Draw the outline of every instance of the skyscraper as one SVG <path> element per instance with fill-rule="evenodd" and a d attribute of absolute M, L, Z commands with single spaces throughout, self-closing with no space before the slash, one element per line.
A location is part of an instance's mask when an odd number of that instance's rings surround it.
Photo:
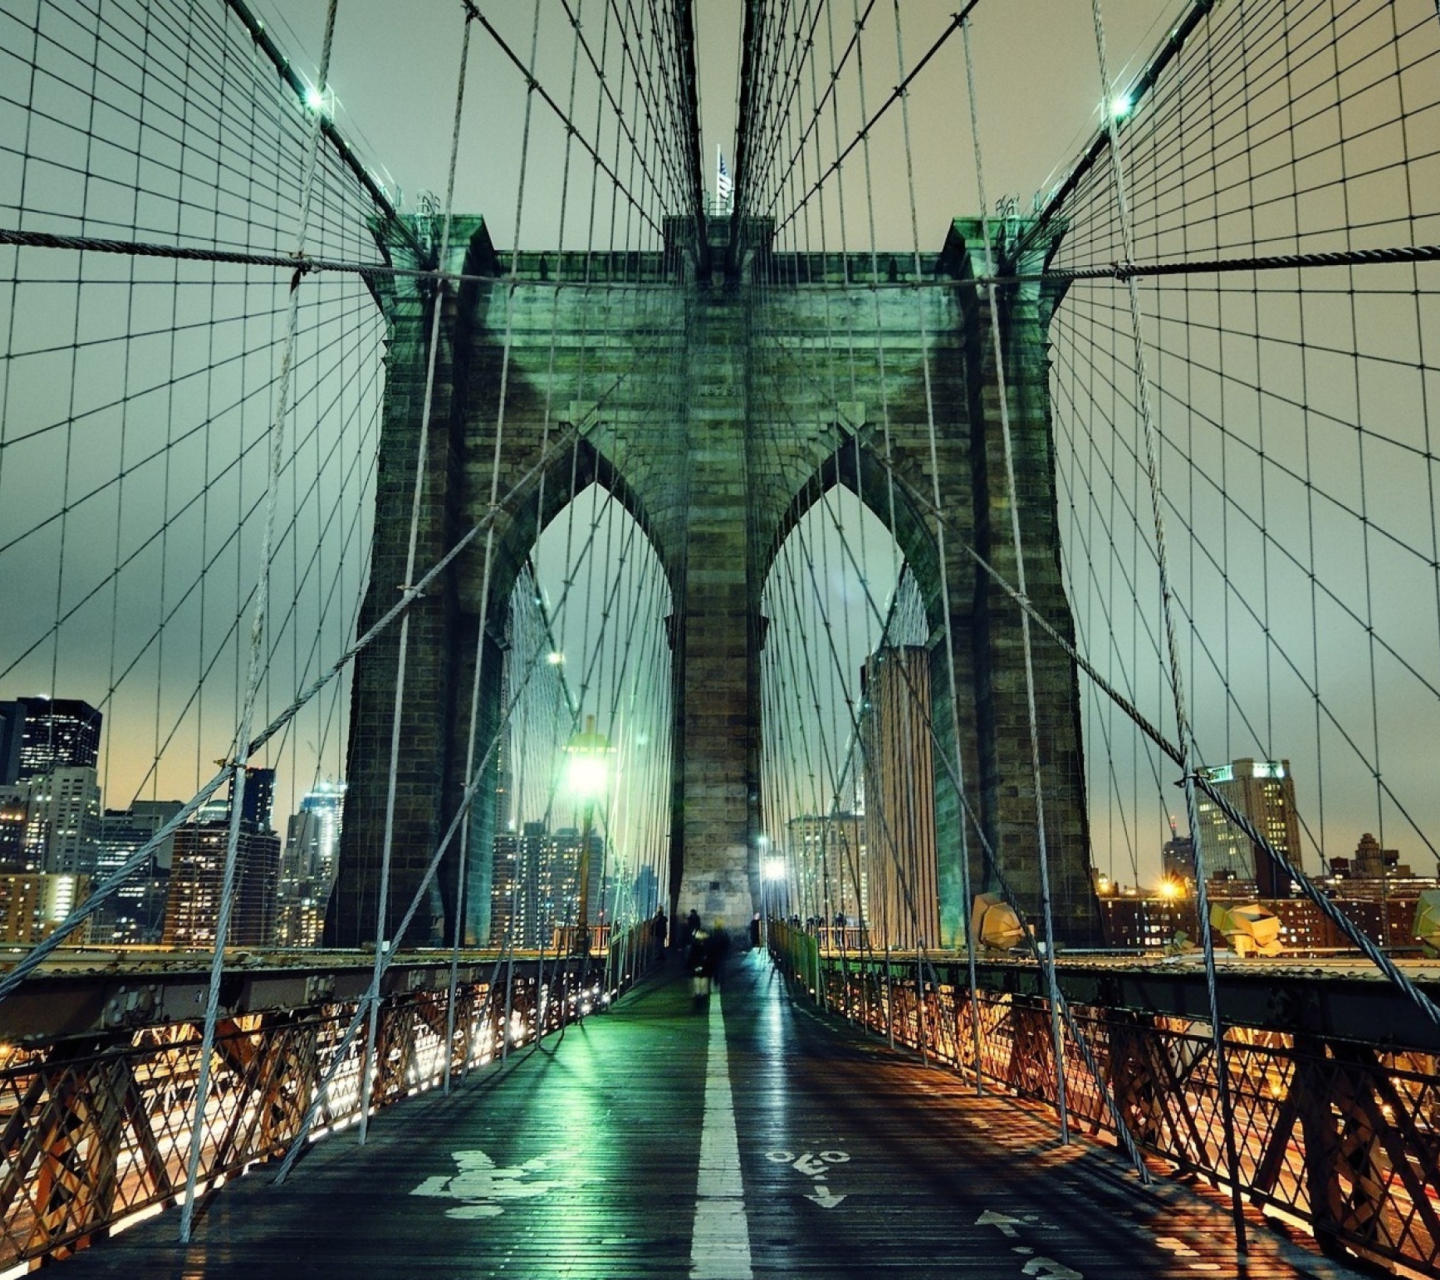
<path fill-rule="evenodd" d="M 56 767 L 93 768 L 97 765 L 102 717 L 98 710 L 82 700 L 30 696 L 0 703 L 0 784 L 11 783 L 41 775 Z"/>
<path fill-rule="evenodd" d="M 797 869 L 797 893 L 807 912 L 824 918 L 828 925 L 841 915 L 851 926 L 871 923 L 866 911 L 867 853 L 865 846 L 866 816 L 852 812 L 839 812 L 826 815 L 800 815 L 788 821 L 786 834 L 791 864 Z"/>
<path fill-rule="evenodd" d="M 280 865 L 276 943 L 281 946 L 306 947 L 318 944 L 335 875 L 342 822 L 345 782 L 322 781 L 302 798 L 299 811 L 288 820 L 285 847 Z"/>
<path fill-rule="evenodd" d="M 0 786 L 12 785 L 18 782 L 19 763 L 25 716 L 23 707 L 16 701 L 0 701 Z"/>
<path fill-rule="evenodd" d="M 213 947 L 218 919 L 229 828 L 226 822 L 188 824 L 177 829 L 166 906 L 163 939 L 166 944 L 193 947 Z M 243 824 L 238 837 L 231 922 L 227 943 L 231 946 L 268 946 L 273 942 L 280 843 L 274 832 L 248 830 Z"/>
<path fill-rule="evenodd" d="M 242 821 L 258 832 L 272 830 L 272 821 L 275 781 L 275 770 L 263 768 L 246 768 L 245 773 L 245 788 L 242 809 Z"/>
<path fill-rule="evenodd" d="M 541 822 L 526 822 L 520 835 L 508 831 L 493 839 L 490 926 L 490 945 L 501 945 L 508 939 L 521 948 L 550 947 L 578 920 L 578 865 L 582 834 L 574 828 L 562 828 L 551 834 Z M 613 882 L 605 872 L 603 836 L 593 830 L 590 835 L 591 871 L 588 918 L 593 926 L 609 919 L 615 895 Z"/>
<path fill-rule="evenodd" d="M 1294 784 L 1288 760 L 1264 761 L 1242 757 L 1225 766 L 1202 768 L 1201 773 L 1251 825 L 1295 866 L 1300 868 L 1302 855 Z M 1288 873 L 1230 822 L 1216 804 L 1202 793 L 1197 799 L 1199 848 L 1207 878 L 1254 879 L 1260 898 L 1284 898 L 1290 895 L 1292 880 Z"/>
<path fill-rule="evenodd" d="M 39 869 L 31 864 L 26 851 L 30 787 L 28 783 L 0 784 L 0 872 L 20 872 Z M 4 733 L 4 725 L 0 723 L 0 734 Z"/>
<path fill-rule="evenodd" d="M 99 845 L 101 809 L 101 795 L 94 766 L 55 766 L 30 779 L 25 859 L 47 873 L 90 876 L 95 871 Z"/>
<path fill-rule="evenodd" d="M 270 827 L 274 787 L 274 770 L 246 769 L 246 784 L 238 835 L 231 920 L 227 946 L 270 946 L 275 940 L 277 897 L 281 848 L 279 838 Z M 215 819 L 192 822 L 177 829 L 165 913 L 164 942 L 184 946 L 213 946 L 219 912 L 233 792 L 229 803 Z"/>
<path fill-rule="evenodd" d="M 113 896 L 102 905 L 92 919 L 92 941 L 130 944 L 158 942 L 161 938 L 175 838 L 173 833 L 153 851 L 147 862 L 130 875 Z M 181 800 L 167 801 L 136 801 L 130 810 L 105 810 L 101 817 L 96 862 L 96 880 L 105 880 L 140 851 L 183 806 Z"/>
<path fill-rule="evenodd" d="M 1193 881 L 1195 873 L 1194 844 L 1192 837 L 1180 837 L 1177 832 L 1162 847 L 1162 875 L 1165 879 L 1177 882 Z"/>
<path fill-rule="evenodd" d="M 923 646 L 883 647 L 868 659 L 862 671 L 861 737 L 865 759 L 866 835 L 868 874 L 868 921 L 874 941 L 909 951 L 921 938 L 934 946 L 940 937 L 934 774 L 931 743 L 929 657 Z"/>

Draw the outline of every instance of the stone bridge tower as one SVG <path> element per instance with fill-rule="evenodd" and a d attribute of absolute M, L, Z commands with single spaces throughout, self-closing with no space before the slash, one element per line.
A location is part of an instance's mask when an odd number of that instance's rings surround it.
<path fill-rule="evenodd" d="M 486 512 L 495 460 L 500 482 L 487 617 L 480 617 L 484 555 L 473 546 L 412 611 L 392 860 L 392 923 L 408 903 L 461 795 L 477 629 L 485 633 L 482 733 L 488 741 L 499 716 L 500 647 L 511 588 L 540 530 L 592 479 L 625 504 L 656 548 L 676 601 L 671 627 L 675 681 L 670 905 L 741 924 L 758 904 L 761 593 L 769 566 L 789 530 L 830 485 L 849 486 L 888 523 L 893 490 L 896 536 L 924 594 L 929 617 L 934 719 L 946 751 L 953 755 L 930 454 L 933 415 L 958 685 L 960 744 L 969 798 L 1010 883 L 1028 908 L 1038 908 L 1039 886 L 1019 612 L 965 548 L 1014 576 L 997 388 L 985 297 L 973 284 L 981 242 L 979 222 L 957 221 L 916 278 L 912 256 L 771 254 L 764 224 L 741 227 L 746 243 L 727 253 L 730 220 L 712 220 L 703 246 L 689 220 L 668 221 L 663 253 L 496 254 L 481 218 L 455 219 L 449 268 L 473 278 L 445 294 L 431 420 L 420 422 L 433 292 L 406 276 L 377 278 L 374 289 L 391 325 L 371 580 L 361 630 L 393 604 L 404 570 L 418 431 L 430 433 L 418 564 L 432 564 Z M 1063 635 L 1073 630 L 1060 572 L 1045 330 L 1057 298 L 1037 283 L 1008 289 L 1001 318 L 1030 598 Z M 389 757 L 397 638 L 388 634 L 357 662 L 342 853 L 326 938 L 336 946 L 373 939 Z M 1076 672 L 1063 654 L 1040 643 L 1035 652 L 1046 813 L 1057 935 L 1075 942 L 1099 938 L 1085 814 Z M 942 945 L 961 941 L 960 806 L 946 776 L 922 781 L 936 787 Z M 455 872 L 442 870 L 410 942 L 435 937 L 458 910 L 479 941 L 489 910 L 489 856 L 473 858 L 466 904 L 450 901 Z M 385 240 L 397 263 L 432 266 L 420 237 L 391 228 Z M 1049 242 L 1010 253 L 1006 272 L 1033 274 L 1055 247 Z M 974 835 L 969 841 L 974 892 L 995 884 Z M 489 853 L 490 817 L 479 813 L 472 847 Z"/>

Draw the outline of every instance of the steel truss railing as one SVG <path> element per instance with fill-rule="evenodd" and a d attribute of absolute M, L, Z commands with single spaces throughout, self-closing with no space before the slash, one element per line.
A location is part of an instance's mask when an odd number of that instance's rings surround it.
<path fill-rule="evenodd" d="M 1326 1255 L 1366 1259 L 1440 1277 L 1440 1053 L 1304 1033 L 1226 1026 L 1224 1063 L 1231 1095 L 1243 1197 L 1276 1218 L 1303 1224 Z M 1230 1186 L 1211 1029 L 1205 1022 L 1124 1008 L 1071 1004 L 1070 1009 L 1137 1145 L 1146 1154 L 1226 1188 Z M 772 924 L 771 945 L 777 960 L 817 1001 L 937 1063 L 973 1076 L 971 1005 L 961 970 L 920 961 L 923 977 L 917 984 L 917 957 L 823 954 L 810 935 Z M 979 990 L 980 1070 L 986 1088 L 1056 1107 L 1050 1004 L 1042 995 Z M 1114 1122 L 1069 1030 L 1063 1038 L 1070 1122 L 1079 1131 L 1114 1137 Z"/>
<path fill-rule="evenodd" d="M 58 1260 L 183 1197 L 201 1049 L 201 1022 L 194 1019 L 18 1046 L 0 1044 L 0 1271 L 37 1259 Z M 453 1040 L 446 1049 L 447 991 L 443 985 L 394 992 L 382 999 L 368 1102 L 372 1111 L 439 1086 L 448 1070 L 453 1077 L 502 1059 L 508 1051 L 533 1043 L 623 993 L 651 960 L 643 938 L 617 938 L 607 958 L 521 958 L 475 967 L 480 980 L 458 986 Z M 197 1188 L 201 1193 L 285 1153 L 332 1062 L 356 1007 L 354 999 L 335 1000 L 317 975 L 313 1003 L 222 1017 L 215 1042 Z M 323 1100 L 311 1138 L 347 1127 L 359 1119 L 364 1036 L 350 1043 Z"/>

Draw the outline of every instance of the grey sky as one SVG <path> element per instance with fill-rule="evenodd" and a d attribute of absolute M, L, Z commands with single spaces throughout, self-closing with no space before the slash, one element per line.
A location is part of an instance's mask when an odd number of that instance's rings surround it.
<path fill-rule="evenodd" d="M 1428 861 L 1343 737 L 1384 747 L 1378 766 L 1432 831 L 1435 702 L 1423 682 L 1440 683 L 1433 560 L 1434 480 L 1426 414 L 1434 398 L 1434 272 L 1407 268 L 1405 277 L 1306 278 L 1303 314 L 1291 276 L 1269 288 L 1146 286 L 1145 296 L 1172 477 L 1190 468 L 1186 447 L 1224 485 L 1173 490 L 1177 581 L 1197 629 L 1186 641 L 1202 748 L 1211 758 L 1272 750 L 1295 763 L 1302 807 L 1316 816 L 1322 763 L 1332 855 L 1388 813 L 1387 839 L 1425 871 Z M 1237 120 L 1279 122 L 1265 146 L 1213 163 L 1214 181 L 1242 194 L 1166 225 L 1163 233 L 1197 253 L 1264 239 L 1276 208 L 1315 230 L 1303 247 L 1344 247 L 1359 222 L 1358 243 L 1435 242 L 1436 169 L 1388 160 L 1401 108 L 1388 80 L 1366 87 L 1364 25 L 1392 15 L 1368 0 L 1344 9 L 1352 25 L 1314 79 L 1343 86 L 1332 111 L 1353 143 L 1339 161 L 1361 175 L 1368 157 L 1388 170 L 1337 184 L 1310 122 L 1291 127 L 1310 105 L 1277 101 L 1273 86 L 1196 125 L 1175 154 L 1203 169 L 1206 148 Z M 341 0 L 330 78 L 342 131 L 408 207 L 445 188 L 463 11 L 453 0 Z M 972 21 L 977 95 L 989 201 L 1046 190 L 1098 124 L 1100 91 L 1089 5 L 1082 0 L 983 0 Z M 902 252 L 912 247 L 910 170 L 920 251 L 939 249 L 949 218 L 977 211 L 960 36 L 953 36 L 910 94 L 909 158 L 899 109 L 890 112 L 871 140 L 869 197 L 860 150 L 782 237 L 782 248 L 837 248 L 868 249 Z M 560 243 L 565 131 L 535 96 L 527 138 L 525 81 L 480 28 L 474 27 L 454 207 L 485 214 L 499 247 L 546 248 Z M 164 332 L 137 343 L 129 372 L 101 347 L 74 378 L 64 356 L 78 292 L 68 261 L 55 279 L 26 286 L 23 325 L 6 314 L 13 360 L 4 441 L 36 421 L 94 409 L 117 383 L 176 358 Z M 68 522 L 72 546 L 130 547 L 156 513 L 188 500 L 190 476 L 213 476 L 216 456 L 255 447 L 269 416 L 262 397 L 169 453 L 165 479 L 137 473 L 124 514 Z M 117 467 L 111 420 L 98 413 L 96 436 L 56 431 L 7 453 L 0 475 L 0 534 L 40 518 Z M 1113 671 L 1138 670 L 1143 701 L 1163 719 L 1151 586 L 1100 570 L 1073 602 L 1091 648 Z M 1072 288 L 1055 354 L 1063 386 L 1116 418 L 1120 455 L 1137 443 L 1123 403 L 1134 375 L 1104 354 L 1066 368 L 1094 323 L 1123 330 L 1113 286 Z M 711 183 L 717 145 L 733 162 L 740 0 L 696 0 L 705 182 Z M 480 6 L 524 58 L 539 11 L 537 76 L 558 102 L 569 102 L 573 40 L 559 0 L 509 0 Z M 0 640 L 11 646 L 56 610 L 50 533 L 0 559 Z M 1108 457 L 1089 439 L 1061 439 L 1062 502 L 1083 506 L 1093 485 L 1107 519 L 1129 503 L 1144 528 L 1147 500 L 1130 486 L 1135 459 Z M 190 573 L 251 499 L 263 471 L 254 453 L 212 488 L 209 512 L 176 529 L 165 574 Z M 572 147 L 564 247 L 654 244 L 603 192 L 591 233 L 589 161 Z M 105 682 L 109 605 L 0 698 L 47 688 L 82 697 L 65 673 Z M 1186 3 L 1110 0 L 1104 5 L 1113 77 L 1123 85 Z M 201 612 L 212 637 L 251 575 L 247 554 L 221 558 L 230 587 L 178 618 L 166 661 L 202 666 Z M 130 451 L 205 419 L 208 382 L 135 402 Z M 325 0 L 254 0 L 280 46 L 312 77 Z M 145 729 L 113 765 L 129 787 L 178 708 L 161 705 L 142 673 L 122 691 L 125 722 Z M 871 112 L 898 80 L 893 3 L 875 5 L 865 45 L 865 94 Z M 124 327 L 126 270 L 88 258 L 84 323 Z M 948 24 L 953 2 L 900 0 L 906 66 L 913 66 Z M 228 281 L 214 294 L 222 307 L 274 329 L 285 297 L 267 272 L 264 284 Z M 1104 864 L 1120 808 L 1092 733 L 1089 760 L 1099 859 Z M 821 163 L 860 126 L 859 84 L 848 78 L 839 90 L 839 121 L 823 121 Z M 162 790 L 206 774 L 223 745 L 197 733 Z M 1148 764 L 1132 756 L 1128 730 L 1111 747 L 1124 790 L 1154 796 Z M 339 767 L 333 707 L 296 734 Z M 118 601 L 115 623 L 141 633 L 154 623 L 157 601 L 133 594 Z M 1129 836 L 1149 858 L 1163 830 L 1163 806 L 1144 798 L 1145 823 Z M 1108 532 L 1087 516 L 1071 527 L 1071 565 L 1083 571 L 1082 534 L 1101 552 Z M 576 78 L 575 121 L 588 137 L 596 119 L 593 77 Z M 1078 234 L 1064 249 L 1078 260 L 1111 261 L 1114 244 Z M 268 376 L 243 366 L 217 375 L 232 398 Z M 1256 725 L 1245 726 L 1210 667 L 1224 664 Z M 1396 653 L 1379 652 L 1374 682 L 1381 712 L 1371 716 L 1370 620 Z M 602 38 L 605 4 L 575 0 L 588 38 Z M 1276 554 L 1246 521 L 1258 511 L 1299 561 Z M 1327 682 L 1328 709 L 1319 715 L 1302 678 L 1313 663 Z M 204 363 L 202 328 L 177 338 L 183 362 Z M 28 202 L 68 200 L 64 177 L 28 190 Z M 228 656 L 230 696 L 211 699 L 216 724 L 226 718 L 241 671 Z M 162 297 L 166 275 L 145 266 L 137 297 Z M 1412 115 L 1438 96 L 1431 84 L 1405 83 Z M 1207 72 L 1219 83 L 1233 74 L 1237 51 L 1222 49 Z M 1434 16 L 1421 0 L 1393 8 L 1400 26 Z M 359 425 L 343 440 L 352 457 L 374 448 Z M 364 297 L 327 294 L 332 322 Z M 1246 580 L 1244 601 L 1223 589 L 1221 567 Z M 822 87 L 831 30 L 823 21 L 816 33 Z M 1143 604 L 1118 622 L 1105 609 L 1134 594 Z M 294 634 L 311 625 L 318 606 L 306 591 Z M 1267 633 L 1301 665 L 1297 675 L 1266 646 Z M 1302 176 L 1274 200 L 1265 184 L 1293 172 Z M 613 121 L 602 112 L 601 151 L 614 154 Z M 1226 6 L 1261 19 L 1285 6 Z M 1332 593 L 1311 606 L 1309 571 Z M 326 503 L 338 492 L 340 469 L 326 470 Z M 347 494 L 364 494 L 364 475 L 349 474 Z M 1261 472 L 1259 450 L 1289 470 Z M 352 531 L 351 548 L 364 544 L 366 515 Z M 848 38 L 841 0 L 833 38 Z M 271 711 L 288 697 L 278 676 Z M 1328 741 L 1323 762 L 1306 743 Z M 1310 351 L 1296 356 L 1302 323 Z"/>

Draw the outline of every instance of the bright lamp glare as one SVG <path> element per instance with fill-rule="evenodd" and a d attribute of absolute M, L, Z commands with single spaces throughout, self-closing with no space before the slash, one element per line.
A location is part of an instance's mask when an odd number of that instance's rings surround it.
<path fill-rule="evenodd" d="M 1134 104 L 1129 94 L 1121 94 L 1112 98 L 1110 105 L 1111 115 L 1118 120 L 1128 116 Z"/>
<path fill-rule="evenodd" d="M 567 779 L 570 791 L 576 796 L 587 799 L 599 797 L 606 790 L 608 771 L 604 757 L 575 753 L 570 758 L 567 769 Z"/>
<path fill-rule="evenodd" d="M 319 111 L 324 105 L 325 99 L 324 92 L 317 87 L 310 87 L 306 94 L 306 105 L 313 110 Z"/>
<path fill-rule="evenodd" d="M 785 875 L 785 864 L 783 858 L 773 857 L 765 860 L 763 867 L 763 877 L 768 880 L 776 880 L 783 879 Z"/>
<path fill-rule="evenodd" d="M 556 651 L 551 651 L 547 656 L 547 661 L 550 665 L 555 666 L 562 665 L 565 661 L 563 653 Z"/>

